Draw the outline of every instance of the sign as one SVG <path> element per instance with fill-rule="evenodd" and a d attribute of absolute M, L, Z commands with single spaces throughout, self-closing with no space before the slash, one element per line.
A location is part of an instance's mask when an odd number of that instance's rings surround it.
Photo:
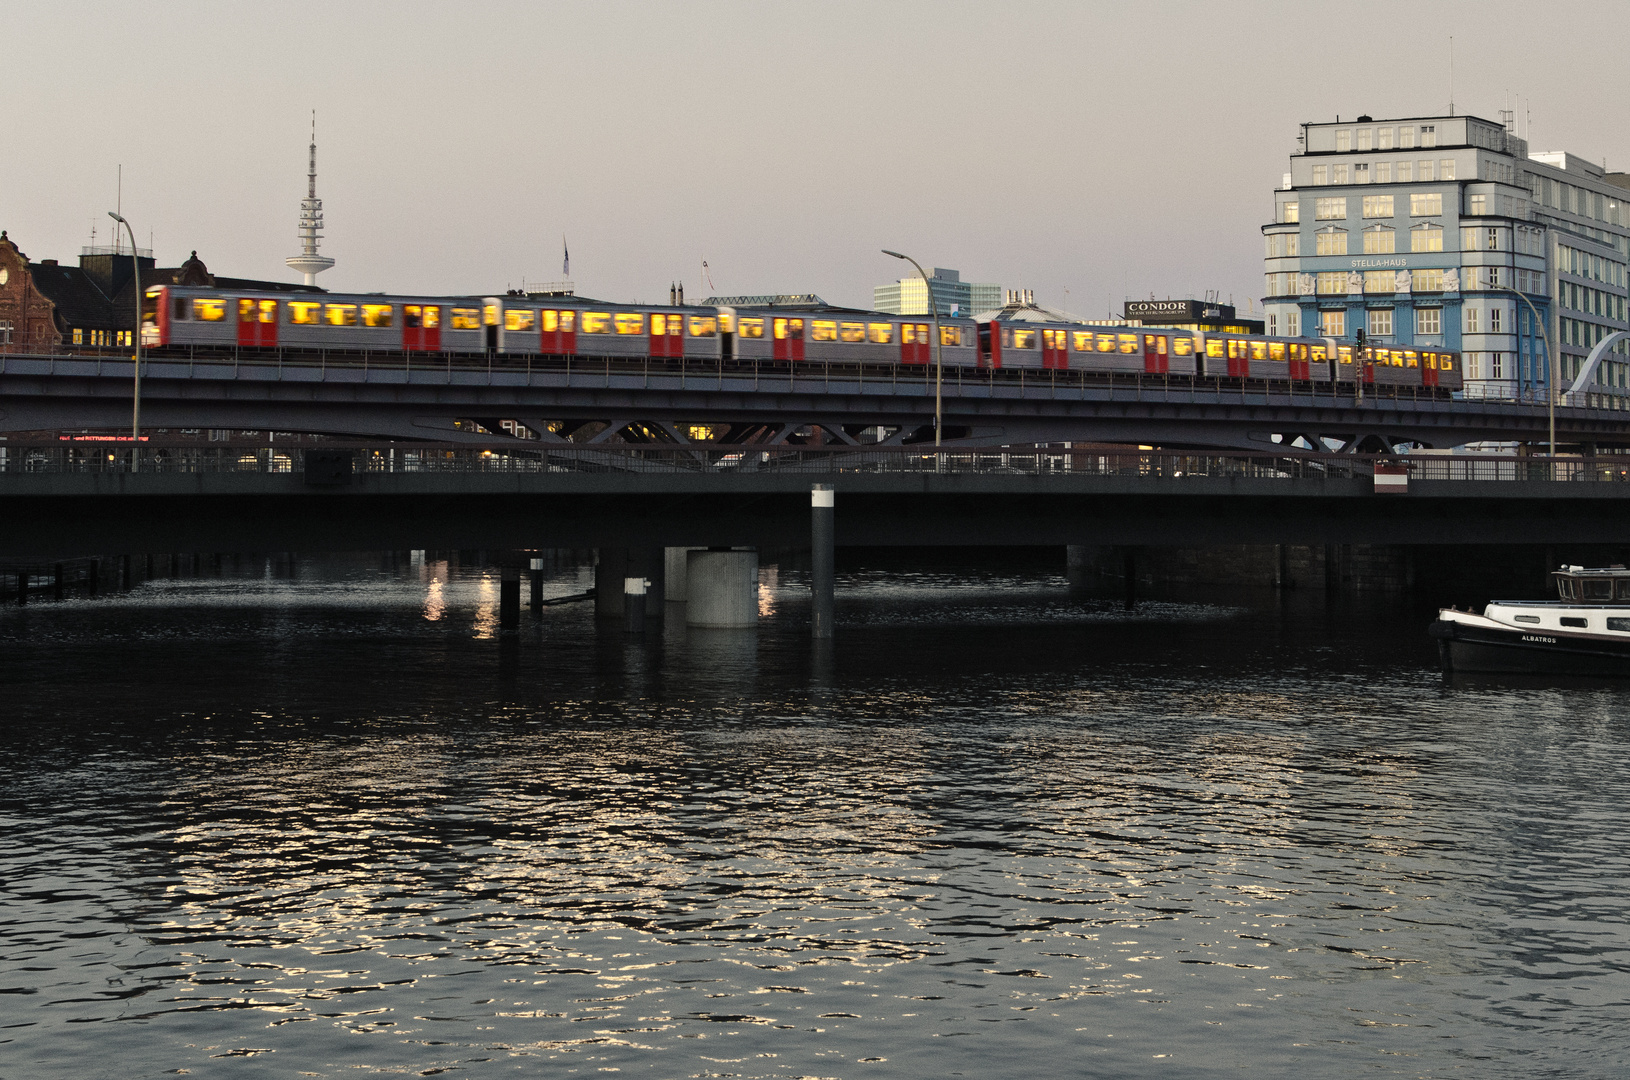
<path fill-rule="evenodd" d="M 1377 463 L 1374 467 L 1374 492 L 1378 494 L 1408 494 L 1409 467 L 1407 464 L 1387 464 Z"/>
<path fill-rule="evenodd" d="M 1130 320 L 1179 322 L 1203 320 L 1230 320 L 1236 318 L 1235 307 L 1190 299 L 1178 300 L 1125 301 L 1123 317 Z"/>

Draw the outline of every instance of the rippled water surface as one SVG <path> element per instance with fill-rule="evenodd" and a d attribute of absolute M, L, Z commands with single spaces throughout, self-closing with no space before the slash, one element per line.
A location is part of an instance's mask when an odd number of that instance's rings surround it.
<path fill-rule="evenodd" d="M 1434 671 L 1422 606 L 1242 592 L 1153 598 L 1133 614 L 1076 590 L 1043 561 L 940 562 L 921 570 L 901 555 L 840 578 L 838 642 L 828 654 L 809 647 L 805 579 L 766 570 L 757 632 L 687 631 L 673 614 L 641 641 L 581 605 L 547 608 L 508 649 L 496 637 L 496 570 L 334 558 L 145 583 L 127 595 L 0 610 L 0 1080 L 47 1077 L 643 1074 L 656 1077 L 945 1077 L 1190 1076 L 1616 1077 L 1630 1072 L 1630 795 L 1626 688 L 1605 684 L 1445 682 Z M 587 569 L 552 569 L 549 595 L 584 589 Z"/>

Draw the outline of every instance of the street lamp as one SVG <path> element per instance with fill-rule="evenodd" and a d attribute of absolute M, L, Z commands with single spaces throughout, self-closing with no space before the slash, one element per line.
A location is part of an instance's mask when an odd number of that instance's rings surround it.
<path fill-rule="evenodd" d="M 1559 360 L 1551 345 L 1544 323 L 1535 307 L 1525 294 L 1519 290 L 1500 290 L 1515 296 L 1526 304 L 1531 312 L 1536 327 L 1545 343 L 1547 364 L 1550 375 L 1548 379 L 1547 395 L 1550 455 L 1553 470 L 1555 466 L 1556 444 L 1555 401 L 1560 377 Z"/>
<path fill-rule="evenodd" d="M 928 293 L 928 299 L 933 322 L 933 330 L 935 349 L 935 447 L 940 448 L 942 441 L 942 344 L 938 320 L 937 305 L 928 276 L 916 261 L 908 256 L 891 250 L 883 249 L 883 254 L 910 262 L 922 278 Z"/>
<path fill-rule="evenodd" d="M 109 210 L 109 216 L 124 226 L 131 241 L 135 292 L 134 371 L 132 430 L 133 445 L 131 462 L 133 471 L 137 461 L 137 445 L 140 435 L 141 340 L 144 297 L 141 287 L 136 243 L 130 223 L 118 213 Z"/>

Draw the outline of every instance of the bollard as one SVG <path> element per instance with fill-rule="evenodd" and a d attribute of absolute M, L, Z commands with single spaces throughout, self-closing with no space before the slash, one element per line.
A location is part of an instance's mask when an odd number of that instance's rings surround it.
<path fill-rule="evenodd" d="M 499 616 L 500 632 L 503 636 L 517 634 L 519 627 L 520 595 L 519 569 L 506 567 L 501 570 Z"/>
<path fill-rule="evenodd" d="M 531 558 L 529 572 L 530 607 L 536 613 L 542 610 L 543 558 Z"/>
<path fill-rule="evenodd" d="M 817 484 L 812 487 L 811 506 L 812 587 L 812 638 L 819 640 L 831 639 L 834 635 L 834 598 L 835 492 L 830 485 Z"/>
<path fill-rule="evenodd" d="M 644 630 L 646 595 L 649 582 L 644 577 L 624 577 L 624 629 L 629 634 L 642 634 Z"/>

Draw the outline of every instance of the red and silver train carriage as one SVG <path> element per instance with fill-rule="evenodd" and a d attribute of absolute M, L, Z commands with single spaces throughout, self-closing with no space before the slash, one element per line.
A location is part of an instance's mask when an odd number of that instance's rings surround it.
<path fill-rule="evenodd" d="M 410 297 L 375 294 L 276 293 L 159 285 L 145 293 L 143 344 L 153 346 L 469 354 L 499 357 L 552 356 L 637 359 L 928 366 L 935 360 L 934 324 L 923 317 L 846 310 L 796 311 L 773 308 L 613 305 L 562 297 Z M 1457 390 L 1463 385 L 1458 355 L 1441 349 L 1384 345 L 1362 349 L 1327 338 L 1292 339 L 1154 327 L 1101 327 L 1078 324 L 950 318 L 939 320 L 938 351 L 947 367 L 1064 371 L 1321 384 L 1362 383 Z"/>

